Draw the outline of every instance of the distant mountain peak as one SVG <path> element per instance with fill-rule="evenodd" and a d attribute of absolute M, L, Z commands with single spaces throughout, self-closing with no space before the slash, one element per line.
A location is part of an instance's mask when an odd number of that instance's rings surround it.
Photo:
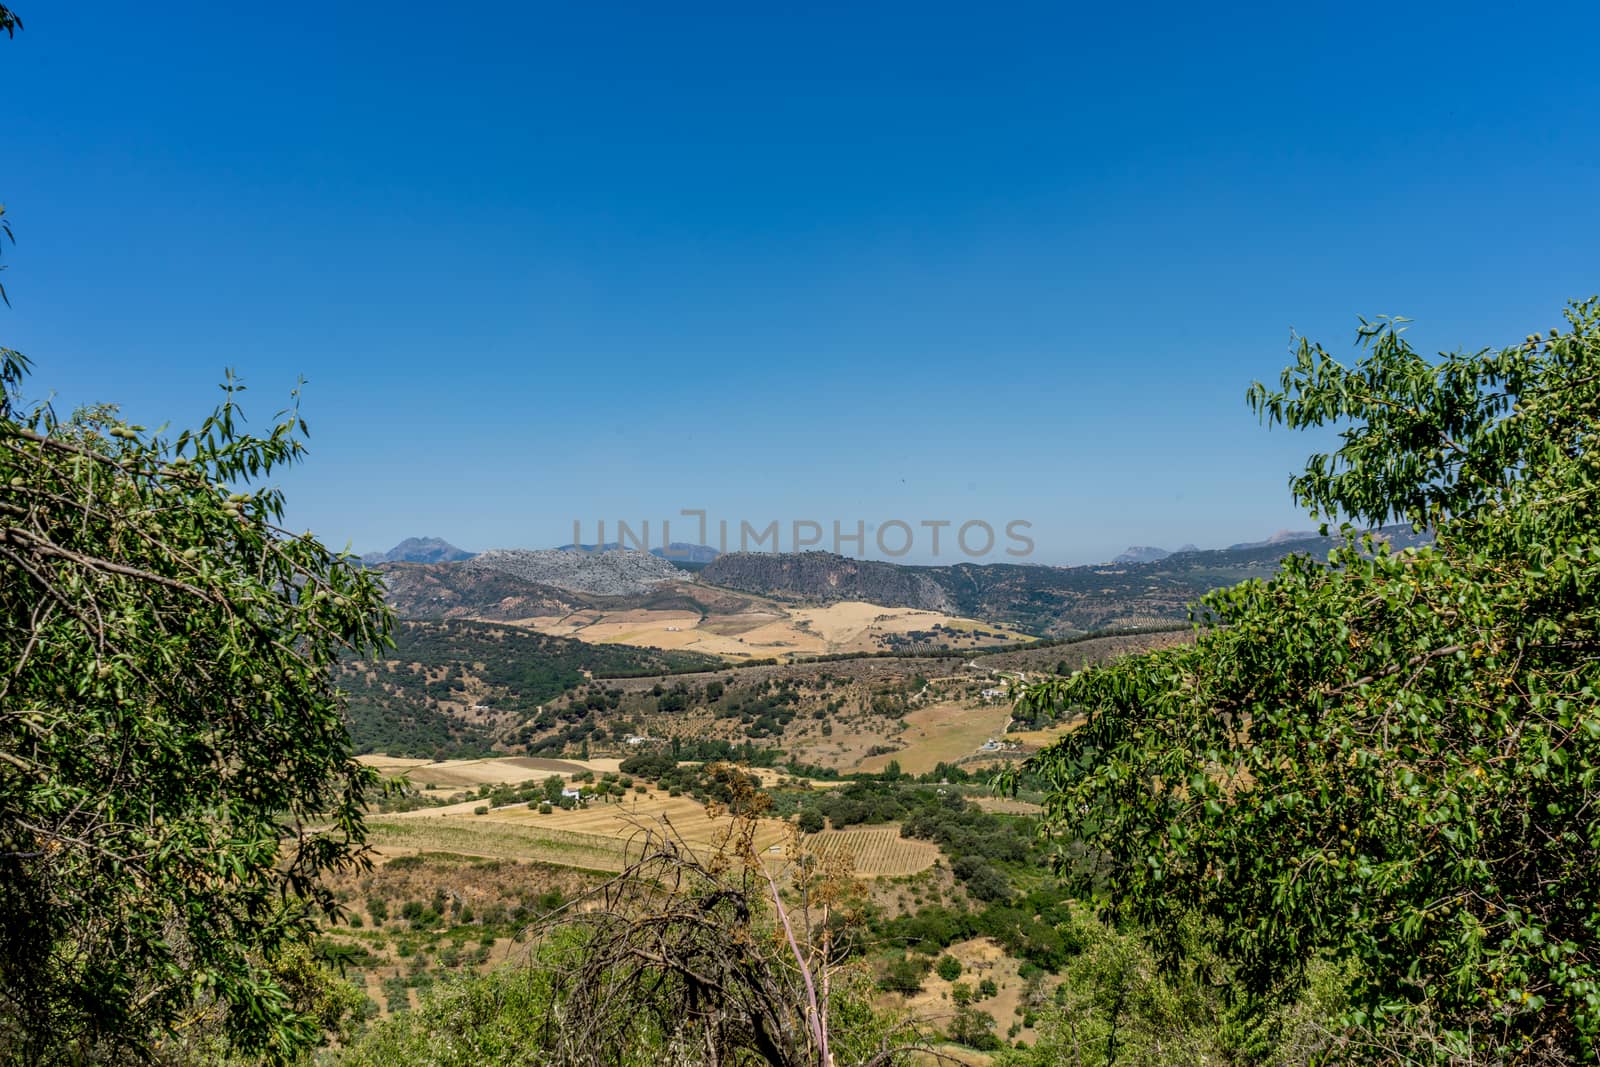
<path fill-rule="evenodd" d="M 393 562 L 434 563 L 459 561 L 473 558 L 475 554 L 461 549 L 438 537 L 408 537 L 386 552 L 371 552 L 362 555 L 362 562 L 372 565 Z"/>
<path fill-rule="evenodd" d="M 1117 563 L 1137 563 L 1156 562 L 1164 559 L 1173 554 L 1164 548 L 1152 546 L 1131 546 L 1110 562 Z"/>
<path fill-rule="evenodd" d="M 1322 536 L 1316 531 L 1298 531 L 1282 529 L 1261 541 L 1239 543 L 1228 546 L 1228 550 L 1239 550 L 1271 547 L 1284 544 L 1317 539 Z"/>

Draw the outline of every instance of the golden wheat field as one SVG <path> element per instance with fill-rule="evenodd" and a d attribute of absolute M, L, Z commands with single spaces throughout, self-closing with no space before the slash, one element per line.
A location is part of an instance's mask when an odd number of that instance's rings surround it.
<path fill-rule="evenodd" d="M 639 608 L 607 612 L 598 610 L 516 620 L 516 624 L 554 635 L 574 637 L 593 644 L 616 643 L 666 649 L 695 651 L 735 659 L 775 656 L 779 658 L 848 652 L 880 651 L 879 638 L 930 629 L 937 624 L 972 637 L 974 648 L 1026 639 L 1027 635 L 1008 626 L 911 608 L 891 608 L 862 602 L 848 601 L 815 607 L 784 607 L 776 605 L 724 615 L 705 615 L 689 611 Z"/>
<path fill-rule="evenodd" d="M 512 859 L 537 860 L 596 870 L 618 871 L 639 854 L 645 832 L 671 833 L 696 852 L 709 852 L 724 846 L 735 824 L 728 815 L 711 816 L 699 801 L 653 791 L 648 794 L 632 794 L 617 803 L 592 802 L 589 807 L 542 814 L 524 804 L 499 807 L 477 815 L 478 801 L 369 818 L 369 837 L 380 852 L 393 855 L 422 851 L 438 851 Z M 895 826 L 829 830 L 804 838 L 804 847 L 820 856 L 849 856 L 856 874 L 865 877 L 910 875 L 929 868 L 940 855 L 934 844 L 901 839 Z M 757 851 L 776 860 L 785 856 L 793 825 L 781 819 L 759 819 L 753 843 Z"/>
<path fill-rule="evenodd" d="M 592 801 L 588 807 L 570 810 L 555 809 L 546 815 L 524 805 L 493 809 L 485 816 L 474 816 L 469 812 L 463 817 L 589 836 L 622 844 L 648 829 L 660 832 L 668 829 L 690 847 L 699 850 L 712 850 L 724 844 L 736 825 L 728 815 L 710 816 L 703 805 L 689 797 L 671 797 L 657 790 L 645 795 L 634 793 L 615 803 Z M 787 839 L 787 824 L 775 819 L 758 820 L 755 843 L 759 850 Z"/>
<path fill-rule="evenodd" d="M 485 818 L 469 821 L 429 815 L 419 817 L 411 813 L 368 817 L 368 841 L 384 858 L 419 853 L 447 853 L 488 858 L 543 862 L 596 871 L 620 871 L 625 865 L 622 840 L 565 832 L 546 827 L 521 826 Z"/>
<path fill-rule="evenodd" d="M 585 770 L 601 773 L 618 771 L 620 760 L 612 758 L 582 760 L 511 756 L 495 758 L 432 760 L 363 754 L 356 759 L 387 776 L 407 778 L 413 785 L 427 789 L 452 790 L 498 784 L 518 784 L 559 774 L 567 777 Z"/>

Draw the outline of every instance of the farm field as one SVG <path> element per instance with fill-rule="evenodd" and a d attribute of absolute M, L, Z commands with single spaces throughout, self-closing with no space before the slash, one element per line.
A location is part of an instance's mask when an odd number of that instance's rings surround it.
<path fill-rule="evenodd" d="M 987 812 L 1014 815 L 1040 815 L 1045 809 L 1039 804 L 1027 801 L 1001 797 L 980 796 L 969 798 L 968 802 Z"/>
<path fill-rule="evenodd" d="M 1033 748 L 1043 748 L 1059 740 L 1078 726 L 1082 720 L 1075 720 L 1069 723 L 1050 726 L 1045 729 L 1013 732 L 1007 735 L 1006 739 Z"/>
<path fill-rule="evenodd" d="M 909 608 L 894 608 L 859 602 L 843 602 L 819 607 L 787 608 L 776 605 L 722 615 L 705 615 L 681 609 L 584 610 L 561 616 L 546 616 L 515 620 L 515 624 L 556 636 L 572 637 L 595 644 L 615 643 L 704 653 L 734 659 L 777 658 L 884 650 L 882 639 L 931 629 L 936 625 L 975 637 L 971 647 L 1008 644 L 1028 636 L 1007 626 Z"/>
<path fill-rule="evenodd" d="M 735 824 L 730 816 L 711 817 L 697 800 L 654 792 L 632 795 L 618 803 L 591 803 L 590 807 L 542 813 L 524 804 L 494 808 L 481 815 L 474 813 L 479 800 L 368 819 L 370 836 L 375 847 L 386 856 L 442 851 L 474 856 L 547 862 L 603 871 L 622 870 L 646 830 L 667 826 L 692 850 L 710 852 L 726 841 Z M 940 857 L 937 847 L 928 842 L 900 839 L 897 825 L 822 831 L 805 839 L 807 848 L 823 856 L 848 855 L 858 876 L 868 877 L 909 875 L 927 869 Z M 780 819 L 761 819 L 755 835 L 755 847 L 762 855 L 781 856 L 792 836 L 792 825 Z"/>
<path fill-rule="evenodd" d="M 849 785 L 848 781 L 836 779 L 799 778 L 777 768 L 759 767 L 743 767 L 742 770 L 748 775 L 757 779 L 763 787 L 770 788 L 782 782 L 789 782 L 802 785 L 806 788 L 815 789 L 824 789 L 839 788 Z"/>
<path fill-rule="evenodd" d="M 1004 735 L 1004 729 L 1011 719 L 1011 707 L 1004 704 L 973 707 L 947 703 L 911 711 L 905 717 L 909 730 L 895 738 L 906 746 L 894 752 L 863 758 L 853 769 L 876 772 L 884 769 L 890 761 L 897 761 L 904 773 L 920 774 L 930 772 L 941 762 L 955 763 L 978 752 L 979 747 L 990 738 L 1015 739 L 1016 735 Z"/>
<path fill-rule="evenodd" d="M 473 820 L 407 813 L 403 815 L 372 816 L 367 821 L 369 842 L 383 858 L 442 852 L 472 857 L 540 862 L 604 872 L 620 871 L 625 866 L 622 840 L 562 832 L 549 827 L 524 826 L 482 818 Z"/>
<path fill-rule="evenodd" d="M 940 855 L 938 847 L 930 842 L 900 837 L 898 824 L 838 830 L 826 830 L 806 838 L 806 847 L 824 860 L 842 855 L 850 858 L 855 873 L 865 877 L 914 875 L 931 867 Z"/>
<path fill-rule="evenodd" d="M 415 785 L 425 789 L 456 790 L 484 785 L 505 784 L 515 785 L 532 780 L 541 780 L 553 774 L 568 776 L 587 770 L 600 773 L 616 772 L 621 760 L 604 758 L 585 760 L 552 759 L 529 757 L 508 757 L 477 759 L 454 759 L 438 761 L 364 754 L 357 759 L 387 776 L 405 778 Z"/>

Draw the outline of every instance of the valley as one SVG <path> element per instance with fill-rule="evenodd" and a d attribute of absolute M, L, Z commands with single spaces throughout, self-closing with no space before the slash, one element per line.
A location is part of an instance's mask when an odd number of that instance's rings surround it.
<path fill-rule="evenodd" d="M 435 982 L 517 958 L 525 925 L 577 905 L 663 838 L 708 863 L 743 847 L 780 880 L 801 869 L 833 870 L 853 887 L 878 1007 L 900 1016 L 936 1017 L 953 995 L 1008 1042 L 1035 1040 L 1032 1021 L 1058 987 L 1063 948 L 1031 915 L 1066 929 L 1084 921 L 1053 881 L 1036 828 L 1042 797 L 1030 784 L 1019 796 L 994 796 L 991 778 L 1060 738 L 1073 722 L 1019 720 L 1011 703 L 1017 685 L 1192 639 L 1186 606 L 1202 590 L 1271 569 L 1287 548 L 1259 543 L 1213 553 L 1138 550 L 1142 557 L 1096 568 L 989 567 L 913 568 L 806 553 L 794 558 L 721 556 L 682 567 L 639 553 L 491 552 L 469 557 L 443 542 L 424 540 L 373 558 L 399 616 L 393 651 L 376 661 L 345 661 L 340 672 L 362 761 L 394 781 L 394 793 L 367 820 L 377 868 L 342 885 L 353 913 L 324 932 L 332 951 L 349 953 L 380 1016 L 411 1009 Z M 1101 620 L 1112 632 L 1082 632 Z"/>
<path fill-rule="evenodd" d="M 1072 905 L 1041 880 L 1029 825 L 1037 807 L 1024 800 L 990 801 L 982 781 L 953 768 L 934 778 L 875 775 L 817 780 L 775 770 L 682 763 L 663 753 L 625 759 L 551 760 L 521 758 L 427 761 L 368 756 L 362 761 L 413 786 L 414 807 L 369 815 L 368 829 L 376 866 L 335 876 L 330 884 L 347 911 L 323 929 L 323 954 L 345 966 L 365 991 L 372 1015 L 384 1017 L 414 1009 L 434 986 L 525 957 L 527 928 L 568 909 L 590 907 L 591 896 L 640 854 L 650 833 L 714 863 L 747 847 L 775 879 L 786 882 L 811 865 L 831 873 L 853 902 L 844 932 L 862 943 L 860 966 L 876 977 L 876 1002 L 885 1010 L 926 1012 L 952 992 L 949 966 L 979 983 L 975 1005 L 1013 1038 L 1033 1039 L 1032 1010 L 1048 1001 L 1062 945 L 1015 906 L 1069 919 Z"/>
<path fill-rule="evenodd" d="M 1598 83 L 1574 51 L 1600 24 L 1596 5 L 1198 7 L 903 5 L 76 5 L 0 0 L 0 72 L 9 108 L 0 199 L 0 1067 L 1600 1067 L 1600 298 L 1591 292 Z"/>

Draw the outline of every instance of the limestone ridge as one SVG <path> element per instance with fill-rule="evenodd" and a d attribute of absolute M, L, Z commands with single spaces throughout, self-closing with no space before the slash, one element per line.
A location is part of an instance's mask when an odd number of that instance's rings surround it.
<path fill-rule="evenodd" d="M 631 549 L 620 549 L 595 553 L 559 550 L 492 549 L 460 565 L 469 570 L 498 572 L 529 582 L 579 593 L 604 596 L 629 596 L 644 593 L 666 582 L 687 580 L 688 576 L 670 562 L 650 553 Z"/>

